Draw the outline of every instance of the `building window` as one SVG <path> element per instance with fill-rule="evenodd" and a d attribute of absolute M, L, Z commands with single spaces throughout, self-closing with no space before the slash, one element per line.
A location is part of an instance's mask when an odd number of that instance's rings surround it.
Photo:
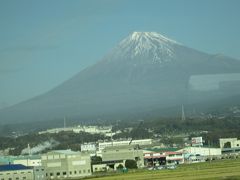
<path fill-rule="evenodd" d="M 77 174 L 77 171 L 75 169 L 74 174 Z"/>
<path fill-rule="evenodd" d="M 53 173 L 50 173 L 50 176 L 53 176 Z"/>
<path fill-rule="evenodd" d="M 70 170 L 69 174 L 71 175 L 72 173 Z"/>
<path fill-rule="evenodd" d="M 90 169 L 88 169 L 88 173 L 90 173 Z"/>
<path fill-rule="evenodd" d="M 236 145 L 239 146 L 239 144 Z"/>
<path fill-rule="evenodd" d="M 81 174 L 81 170 L 79 170 L 79 174 Z"/>
<path fill-rule="evenodd" d="M 66 175 L 68 173 L 64 172 L 63 171 L 63 175 Z"/>
<path fill-rule="evenodd" d="M 23 177 L 24 180 L 27 178 L 25 177 Z"/>
<path fill-rule="evenodd" d="M 83 170 L 83 173 L 86 173 L 86 170 Z"/>
<path fill-rule="evenodd" d="M 60 176 L 60 172 L 57 172 L 56 175 L 59 176 Z"/>
<path fill-rule="evenodd" d="M 46 173 L 46 176 L 48 176 L 48 173 Z"/>

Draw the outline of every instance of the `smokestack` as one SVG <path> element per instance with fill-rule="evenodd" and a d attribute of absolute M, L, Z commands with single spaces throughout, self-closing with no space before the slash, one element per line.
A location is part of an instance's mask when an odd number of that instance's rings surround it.
<path fill-rule="evenodd" d="M 31 154 L 31 149 L 29 143 L 28 145 L 28 151 L 29 157 Z"/>

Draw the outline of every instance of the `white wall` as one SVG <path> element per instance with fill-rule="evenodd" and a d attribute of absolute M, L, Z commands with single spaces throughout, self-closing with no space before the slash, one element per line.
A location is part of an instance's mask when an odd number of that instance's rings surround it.
<path fill-rule="evenodd" d="M 192 154 L 199 154 L 203 156 L 208 156 L 219 155 L 223 154 L 221 152 L 221 148 L 214 148 L 198 147 L 187 147 L 183 149 L 184 152 L 187 153 L 185 152 Z"/>
<path fill-rule="evenodd" d="M 240 147 L 240 140 L 237 140 L 237 138 L 221 138 L 220 140 L 219 138 L 220 148 L 224 148 L 224 144 L 228 142 L 232 143 L 231 144 L 231 148 Z"/>
<path fill-rule="evenodd" d="M 41 159 L 22 159 L 18 160 L 14 160 L 13 163 L 14 164 L 21 164 L 25 166 L 41 166 Z"/>

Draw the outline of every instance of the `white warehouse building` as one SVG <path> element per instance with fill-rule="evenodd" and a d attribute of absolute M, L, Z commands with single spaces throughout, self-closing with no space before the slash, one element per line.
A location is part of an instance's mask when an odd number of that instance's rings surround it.
<path fill-rule="evenodd" d="M 236 138 L 221 138 L 220 140 L 219 138 L 220 148 L 240 148 L 240 140 L 239 140 Z"/>
<path fill-rule="evenodd" d="M 198 154 L 202 156 L 217 156 L 222 154 L 221 148 L 216 148 L 200 147 L 187 147 L 183 149 L 184 154 L 185 153 L 194 154 L 194 155 Z"/>
<path fill-rule="evenodd" d="M 99 151 L 102 151 L 104 148 L 112 146 L 124 146 L 129 145 L 130 141 L 131 143 L 131 145 L 151 145 L 152 143 L 152 139 L 142 139 L 138 140 L 132 140 L 132 143 L 131 140 L 120 141 L 104 142 L 100 142 L 98 148 L 99 146 Z"/>

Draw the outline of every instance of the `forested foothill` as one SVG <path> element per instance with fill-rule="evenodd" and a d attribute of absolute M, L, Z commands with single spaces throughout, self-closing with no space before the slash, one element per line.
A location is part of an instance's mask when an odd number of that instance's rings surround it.
<path fill-rule="evenodd" d="M 240 121 L 238 117 L 214 118 L 216 117 L 200 118 L 187 118 L 183 121 L 178 118 L 158 118 L 145 120 L 127 121 L 117 122 L 112 123 L 113 128 L 112 129 L 113 132 L 119 131 L 121 133 L 113 135 L 113 137 L 106 137 L 102 134 L 92 134 L 84 132 L 77 133 L 71 132 L 65 132 L 40 134 L 33 132 L 17 136 L 18 135 L 12 136 L 4 134 L 1 134 L 0 139 L 0 151 L 10 147 L 9 153 L 12 155 L 17 155 L 21 154 L 23 149 L 28 147 L 28 143 L 32 147 L 38 146 L 40 144 L 46 142 L 54 144 L 43 150 L 43 152 L 52 149 L 65 149 L 80 150 L 80 144 L 91 142 L 104 141 L 123 139 L 140 139 L 151 138 L 156 140 L 165 145 L 170 147 L 174 144 L 178 146 L 184 146 L 187 136 L 189 143 L 192 136 L 202 136 L 205 141 L 204 145 L 208 146 L 219 147 L 219 138 L 235 137 L 240 138 Z"/>

